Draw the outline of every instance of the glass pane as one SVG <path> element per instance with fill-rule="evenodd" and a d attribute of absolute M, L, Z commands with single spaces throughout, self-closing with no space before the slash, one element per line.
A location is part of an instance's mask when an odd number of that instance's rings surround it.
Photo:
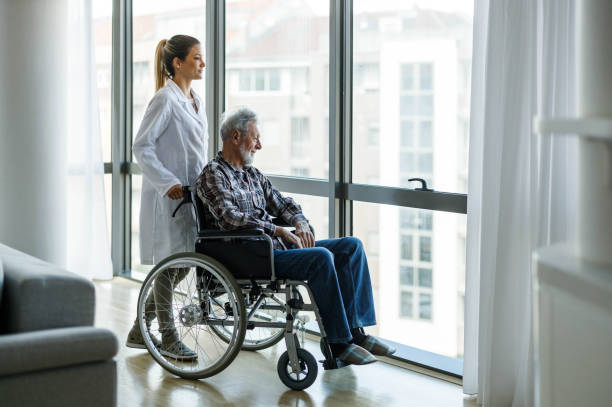
<path fill-rule="evenodd" d="M 432 298 L 431 294 L 419 294 L 419 319 L 432 320 Z"/>
<path fill-rule="evenodd" d="M 276 91 L 280 90 L 280 74 L 278 69 L 273 69 L 269 71 L 269 75 L 270 89 L 272 91 Z"/>
<path fill-rule="evenodd" d="M 199 40 L 205 58 L 205 4 L 206 0 L 192 0 L 188 2 L 153 2 L 146 0 L 133 0 L 133 107 L 133 133 L 131 137 L 135 137 L 148 104 L 155 92 L 154 59 L 155 50 L 160 40 L 170 38 L 174 35 L 181 34 L 193 36 Z M 192 82 L 192 88 L 205 102 L 205 74 L 202 80 L 196 80 Z"/>
<path fill-rule="evenodd" d="M 413 286 L 414 284 L 414 267 L 400 266 L 400 284 L 402 285 L 409 286 Z"/>
<path fill-rule="evenodd" d="M 141 264 L 139 240 L 140 236 L 139 229 L 139 222 L 141 197 L 142 183 L 142 175 L 131 175 L 132 185 L 132 207 L 131 230 L 131 252 L 132 272 L 147 274 L 153 267 L 152 265 L 145 265 Z"/>
<path fill-rule="evenodd" d="M 329 88 L 328 82 L 329 48 L 329 1 L 292 2 L 290 6 L 277 2 L 263 2 L 255 0 L 236 0 L 226 3 L 226 68 L 227 72 L 226 91 L 226 106 L 228 110 L 240 106 L 247 106 L 258 114 L 263 148 L 257 155 L 255 165 L 265 173 L 285 175 L 303 174 L 314 178 L 328 178 L 328 146 Z M 252 75 L 253 79 L 244 79 Z"/>
<path fill-rule="evenodd" d="M 105 201 L 106 207 L 107 222 L 108 234 L 109 242 L 111 242 L 112 218 L 112 174 L 105 174 L 104 177 Z"/>
<path fill-rule="evenodd" d="M 401 238 L 401 259 L 406 260 L 412 260 L 412 236 L 410 235 L 402 235 Z"/>
<path fill-rule="evenodd" d="M 414 143 L 414 122 L 411 120 L 402 120 L 401 125 L 401 147 L 412 147 Z"/>
<path fill-rule="evenodd" d="M 400 316 L 405 317 L 412 318 L 413 314 L 412 307 L 413 309 L 413 293 L 411 292 L 402 291 L 400 298 Z"/>
<path fill-rule="evenodd" d="M 420 250 L 419 248 L 420 257 L 419 255 L 420 260 L 426 262 L 430 262 L 431 260 L 431 238 L 428 236 L 420 236 L 419 242 Z"/>
<path fill-rule="evenodd" d="M 419 131 L 419 146 L 423 148 L 431 148 L 433 144 L 432 139 L 432 122 L 428 120 L 426 121 L 421 121 Z"/>
<path fill-rule="evenodd" d="M 112 1 L 94 1 L 92 4 L 92 13 L 94 40 L 95 44 L 94 48 L 96 68 L 96 79 L 98 94 L 98 104 L 100 119 L 100 125 L 102 149 L 102 158 L 104 162 L 111 162 L 111 95 L 112 57 Z"/>
<path fill-rule="evenodd" d="M 432 270 L 430 269 L 419 268 L 418 271 L 418 285 L 421 287 L 428 288 L 432 288 Z"/>
<path fill-rule="evenodd" d="M 417 348 L 452 357 L 461 357 L 463 353 L 463 315 L 462 310 L 465 287 L 465 237 L 466 215 L 359 202 L 353 202 L 353 225 L 354 235 L 362 240 L 367 254 L 379 324 L 368 331 L 379 336 Z M 367 241 L 367 235 L 378 234 L 378 241 Z M 413 256 L 405 256 L 405 247 L 412 247 Z"/>
<path fill-rule="evenodd" d="M 323 197 L 282 192 L 284 196 L 292 197 L 301 207 L 303 213 L 315 230 L 315 239 L 320 240 L 327 239 L 329 235 L 328 212 L 328 199 Z"/>
<path fill-rule="evenodd" d="M 265 89 L 264 84 L 265 79 L 264 74 L 265 74 L 264 70 L 258 68 L 255 72 L 255 91 L 262 91 Z"/>
<path fill-rule="evenodd" d="M 355 0 L 353 4 L 353 160 L 352 176 L 355 183 L 400 187 L 409 187 L 404 181 L 412 177 L 428 178 L 430 187 L 439 191 L 467 193 L 467 152 L 469 128 L 470 90 L 473 8 L 473 0 L 443 0 L 432 2 L 417 0 L 391 0 L 383 2 Z M 419 163 L 405 162 L 409 154 L 427 153 Z M 374 142 L 368 130 L 375 123 L 379 127 L 378 143 Z"/>
<path fill-rule="evenodd" d="M 419 69 L 419 88 L 422 90 L 433 90 L 433 73 L 432 64 L 420 64 Z"/>

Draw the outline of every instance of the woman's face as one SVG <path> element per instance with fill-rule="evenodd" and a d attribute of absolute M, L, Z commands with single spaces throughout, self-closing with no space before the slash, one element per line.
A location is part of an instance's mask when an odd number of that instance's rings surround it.
<path fill-rule="evenodd" d="M 205 64 L 200 46 L 201 45 L 197 44 L 192 46 L 189 53 L 183 62 L 179 58 L 175 58 L 175 72 L 181 74 L 186 78 L 192 80 L 198 79 L 202 79 L 203 71 Z"/>

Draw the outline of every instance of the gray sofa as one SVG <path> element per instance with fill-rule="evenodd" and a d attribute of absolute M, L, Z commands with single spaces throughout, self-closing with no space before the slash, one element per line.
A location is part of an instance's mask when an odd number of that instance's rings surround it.
<path fill-rule="evenodd" d="M 117 385 L 116 364 L 113 359 L 118 349 L 117 339 L 111 331 L 93 327 L 95 304 L 95 292 L 93 284 L 88 280 L 31 256 L 0 244 L 0 406 L 115 406 L 117 397 Z"/>

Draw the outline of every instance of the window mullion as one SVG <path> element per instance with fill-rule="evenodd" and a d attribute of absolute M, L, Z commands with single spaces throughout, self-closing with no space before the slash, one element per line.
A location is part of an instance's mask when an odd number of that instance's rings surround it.
<path fill-rule="evenodd" d="M 207 65 L 206 76 L 206 112 L 208 120 L 209 143 L 208 146 L 208 158 L 212 159 L 220 147 L 218 133 L 219 135 L 220 118 L 225 109 L 225 22 L 226 14 L 225 1 L 206 0 L 206 61 Z"/>
<path fill-rule="evenodd" d="M 347 186 L 351 181 L 351 130 L 352 108 L 352 0 L 330 0 L 330 55 L 329 82 L 330 86 L 329 155 L 329 237 L 339 237 L 352 234 L 352 226 L 351 215 L 352 203 L 347 200 Z"/>

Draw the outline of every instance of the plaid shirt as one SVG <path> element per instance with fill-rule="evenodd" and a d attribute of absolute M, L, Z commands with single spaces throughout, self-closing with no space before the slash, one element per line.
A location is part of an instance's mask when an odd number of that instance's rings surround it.
<path fill-rule="evenodd" d="M 206 224 L 216 229 L 227 230 L 255 227 L 263 229 L 265 233 L 271 236 L 275 233 L 276 227 L 272 222 L 272 216 L 280 218 L 291 225 L 295 225 L 299 222 L 308 222 L 302 213 L 301 208 L 292 198 L 284 197 L 259 170 L 251 166 L 241 169 L 231 164 L 225 160 L 219 151 L 216 157 L 206 165 L 196 182 L 197 194 L 208 209 L 205 220 Z M 274 249 L 284 249 L 285 247 L 278 237 L 273 237 Z"/>

